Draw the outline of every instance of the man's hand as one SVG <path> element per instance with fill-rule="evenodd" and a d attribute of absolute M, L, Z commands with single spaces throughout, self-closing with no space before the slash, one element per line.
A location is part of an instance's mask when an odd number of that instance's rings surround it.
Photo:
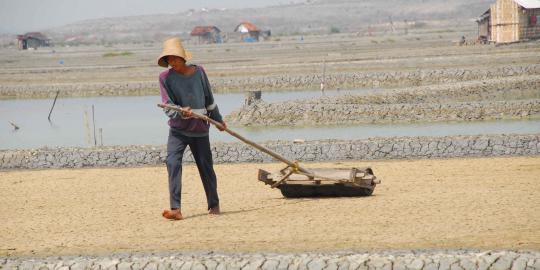
<path fill-rule="evenodd" d="M 182 117 L 185 118 L 191 118 L 192 116 L 192 112 L 191 107 L 183 107 L 182 110 Z"/>
<path fill-rule="evenodd" d="M 217 130 L 224 131 L 227 127 L 227 126 L 225 122 L 224 121 L 221 123 L 221 127 L 219 126 L 215 126 L 219 129 Z"/>

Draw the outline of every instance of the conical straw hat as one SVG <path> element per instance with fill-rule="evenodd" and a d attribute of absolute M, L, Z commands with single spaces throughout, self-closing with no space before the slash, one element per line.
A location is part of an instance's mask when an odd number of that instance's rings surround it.
<path fill-rule="evenodd" d="M 180 38 L 171 38 L 164 41 L 163 46 L 163 51 L 161 55 L 159 56 L 158 61 L 158 65 L 164 67 L 168 67 L 168 62 L 167 64 L 166 57 L 169 56 L 177 56 L 181 57 L 187 61 L 188 61 L 192 58 L 192 54 L 184 49 Z"/>

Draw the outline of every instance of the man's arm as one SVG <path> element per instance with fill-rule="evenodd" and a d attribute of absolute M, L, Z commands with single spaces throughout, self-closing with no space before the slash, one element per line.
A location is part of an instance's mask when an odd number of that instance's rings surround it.
<path fill-rule="evenodd" d="M 163 104 L 167 104 L 176 105 L 171 99 L 168 93 L 168 91 L 167 87 L 165 83 L 165 78 L 167 77 L 168 73 L 169 72 L 164 72 L 160 74 L 159 79 L 160 91 L 162 102 Z M 168 117 L 173 119 L 176 118 L 180 117 L 180 113 L 176 111 L 169 109 L 164 108 L 163 110 Z"/>
<path fill-rule="evenodd" d="M 209 118 L 213 119 L 214 120 L 223 124 L 225 124 L 223 120 L 222 116 L 219 111 L 217 104 L 215 102 L 209 81 L 207 76 L 203 68 L 201 66 L 203 81 L 203 86 L 205 97 L 205 106 L 208 113 Z"/>

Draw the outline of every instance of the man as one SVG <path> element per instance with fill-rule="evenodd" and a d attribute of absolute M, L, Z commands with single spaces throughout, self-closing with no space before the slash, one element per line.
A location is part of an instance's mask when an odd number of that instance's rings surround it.
<path fill-rule="evenodd" d="M 159 77 L 160 91 L 163 103 L 177 105 L 189 111 L 182 114 L 170 109 L 163 109 L 169 118 L 168 123 L 170 127 L 167 145 L 167 155 L 166 162 L 168 174 L 170 198 L 170 210 L 164 210 L 162 214 L 166 219 L 179 220 L 183 219 L 181 211 L 181 190 L 182 160 L 185 149 L 189 146 L 196 162 L 206 195 L 209 214 L 214 215 L 220 214 L 219 200 L 217 190 L 217 181 L 213 167 L 213 163 L 209 140 L 209 124 L 199 119 L 191 118 L 191 112 L 206 114 L 212 119 L 221 123 L 226 126 L 214 100 L 210 85 L 204 69 L 200 66 L 186 64 L 191 58 L 191 54 L 185 50 L 179 37 L 165 40 L 163 51 L 158 60 L 158 65 L 169 69 L 161 73 Z"/>

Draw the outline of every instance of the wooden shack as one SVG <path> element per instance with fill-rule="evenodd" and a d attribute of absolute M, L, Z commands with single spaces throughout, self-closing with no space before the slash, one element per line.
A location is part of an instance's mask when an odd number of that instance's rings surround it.
<path fill-rule="evenodd" d="M 195 27 L 194 27 L 190 35 L 193 37 L 198 37 L 198 43 L 201 44 L 206 44 L 221 43 L 223 42 L 221 34 L 221 30 L 215 26 L 197 26 Z"/>
<path fill-rule="evenodd" d="M 488 38 L 488 41 L 496 43 L 509 43 L 540 38 L 540 0 L 497 0 L 496 3 L 492 4 L 487 12 L 486 12 L 477 20 L 479 29 L 478 32 L 480 41 L 484 36 Z"/>
<path fill-rule="evenodd" d="M 490 39 L 491 41 L 491 15 L 490 10 L 488 10 L 480 16 L 477 20 L 478 26 L 478 40 L 479 42 L 484 44 L 489 42 Z"/>
<path fill-rule="evenodd" d="M 258 27 L 253 24 L 254 23 L 246 22 L 241 22 L 240 24 L 236 26 L 234 32 L 242 34 L 241 35 L 241 39 L 244 41 L 259 41 L 259 37 L 261 33 L 261 32 Z"/>
<path fill-rule="evenodd" d="M 30 48 L 36 49 L 40 47 L 46 47 L 50 46 L 50 39 L 46 37 L 46 36 L 39 32 L 30 32 L 23 35 L 17 35 L 18 43 L 18 48 L 21 50 L 26 50 Z"/>

